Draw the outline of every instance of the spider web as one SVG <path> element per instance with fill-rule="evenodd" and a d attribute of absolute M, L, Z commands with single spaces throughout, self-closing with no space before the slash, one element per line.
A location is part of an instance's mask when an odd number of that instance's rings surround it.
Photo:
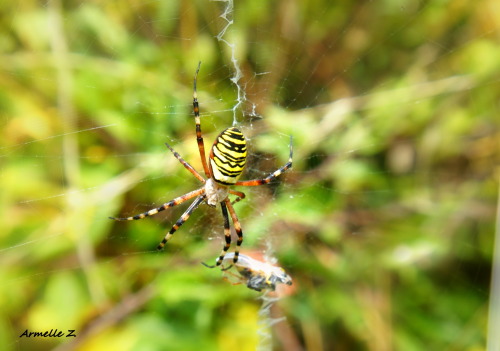
<path fill-rule="evenodd" d="M 300 23 L 301 3 L 266 5 L 277 17 L 259 22 L 256 10 L 234 1 L 198 1 L 187 4 L 155 1 L 108 2 L 84 0 L 65 3 L 50 0 L 40 5 L 4 4 L 0 10 L 10 34 L 0 37 L 4 92 L 0 96 L 2 137 L 0 145 L 4 216 L 1 223 L 2 301 L 12 301 L 29 289 L 47 291 L 41 304 L 33 303 L 38 295 L 32 292 L 8 309 L 1 324 L 0 343 L 11 349 L 22 349 L 30 344 L 16 337 L 31 326 L 45 325 L 47 329 L 81 323 L 74 314 L 65 323 L 52 318 L 48 306 L 57 306 L 48 293 L 63 284 L 79 287 L 81 275 L 94 306 L 103 306 L 111 297 L 103 273 L 119 275 L 114 290 L 133 291 L 124 281 L 143 286 L 141 279 L 167 285 L 166 274 L 194 272 L 199 283 L 216 272 L 193 268 L 216 258 L 222 246 L 222 220 L 219 210 L 201 206 L 169 242 L 165 253 L 157 254 L 154 248 L 187 207 L 183 205 L 155 218 L 121 224 L 109 223 L 108 216 L 126 216 L 143 212 L 200 186 L 163 146 L 166 141 L 197 169 L 201 171 L 191 115 L 192 81 L 197 62 L 202 60 L 198 88 L 206 149 L 218 133 L 230 124 L 240 126 L 247 137 L 251 153 L 244 179 L 261 178 L 287 161 L 289 136 L 294 135 L 294 169 L 269 186 L 240 189 L 249 197 L 235 206 L 246 237 L 242 248 L 281 257 L 284 268 L 298 273 L 292 276 L 298 287 L 307 282 L 299 266 L 291 260 L 293 248 L 304 246 L 303 255 L 317 256 L 316 267 L 328 267 L 345 255 L 365 250 L 352 243 L 368 238 L 394 250 L 390 259 L 418 263 L 444 257 L 439 245 L 428 239 L 413 247 L 404 240 L 384 237 L 372 214 L 361 210 L 379 202 L 396 213 L 427 207 L 431 197 L 413 197 L 405 202 L 390 196 L 394 186 L 384 181 L 385 176 L 399 175 L 417 183 L 439 177 L 428 164 L 415 164 L 415 146 L 448 142 L 439 126 L 439 118 L 423 121 L 409 111 L 429 110 L 421 115 L 436 116 L 432 107 L 458 124 L 449 128 L 467 130 L 459 116 L 468 111 L 457 107 L 493 99 L 499 77 L 491 74 L 499 57 L 492 56 L 491 39 L 498 36 L 498 24 L 485 14 L 477 14 L 489 24 L 464 27 L 457 21 L 457 36 L 442 42 L 439 36 L 425 38 L 419 21 L 426 23 L 432 7 L 445 11 L 446 6 L 433 2 L 409 1 L 403 7 L 385 1 L 376 12 L 372 1 L 353 9 L 345 3 L 347 18 L 338 18 L 333 10 L 325 8 L 316 21 Z M 481 129 L 451 140 L 449 144 L 475 141 L 474 145 L 486 163 L 494 158 L 485 149 L 495 149 L 494 136 L 499 134 L 489 115 L 498 113 L 498 105 L 491 104 L 491 111 L 472 110 L 485 121 Z M 320 327 L 312 324 L 304 332 L 310 347 Z M 272 325 L 286 313 L 268 316 L 266 302 L 263 322 Z M 489 168 L 478 161 L 481 170 L 472 175 L 488 180 Z M 377 81 L 367 81 L 362 77 L 371 70 L 380 70 Z M 480 250 L 476 245 L 460 237 L 457 246 Z M 245 36 L 242 27 L 251 20 L 254 36 Z M 377 24 L 388 28 L 375 37 L 368 35 Z M 332 36 L 322 37 L 321 26 L 331 26 Z M 479 295 L 488 298 L 487 286 L 479 284 Z M 458 282 L 459 269 L 450 269 L 451 279 Z M 466 5 L 451 1 L 458 14 Z M 303 47 L 303 52 L 291 56 L 293 46 Z M 458 185 L 456 176 L 441 179 Z M 74 287 L 72 298 L 83 303 Z M 400 72 L 401 79 L 387 73 L 392 70 Z M 418 125 L 422 133 L 412 131 L 411 124 Z M 172 292 L 161 295 L 180 300 Z M 474 62 L 482 51 L 482 64 Z M 430 230 L 437 220 L 422 227 Z M 397 43 L 400 36 L 411 43 Z M 456 147 L 439 151 L 453 153 Z M 400 120 L 386 116 L 401 114 Z M 160 278 L 149 278 L 155 271 Z M 479 219 L 484 208 L 478 207 Z M 470 61 L 463 58 L 470 51 Z"/>

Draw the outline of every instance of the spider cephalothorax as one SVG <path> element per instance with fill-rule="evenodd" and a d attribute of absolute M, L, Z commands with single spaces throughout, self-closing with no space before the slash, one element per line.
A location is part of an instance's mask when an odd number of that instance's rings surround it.
<path fill-rule="evenodd" d="M 122 218 L 109 217 L 112 219 L 120 221 L 137 220 L 147 217 L 196 197 L 194 201 L 172 227 L 157 248 L 159 250 L 163 249 L 165 245 L 178 228 L 187 221 L 192 213 L 203 201 L 212 207 L 220 204 L 224 221 L 224 227 L 225 243 L 222 251 L 215 265 L 220 265 L 231 244 L 231 236 L 229 220 L 230 215 L 238 238 L 233 260 L 234 264 L 238 261 L 239 249 L 243 240 L 243 232 L 232 204 L 244 198 L 245 194 L 239 191 L 232 190 L 229 186 L 256 186 L 266 184 L 283 173 L 292 166 L 292 139 L 290 139 L 290 151 L 288 163 L 270 174 L 266 178 L 243 181 L 238 181 L 243 171 L 246 161 L 247 154 L 246 139 L 240 130 L 234 127 L 229 127 L 219 134 L 212 147 L 207 161 L 205 154 L 204 140 L 201 131 L 201 126 L 196 86 L 198 73 L 200 68 L 201 61 L 195 73 L 193 88 L 193 105 L 196 127 L 197 142 L 201 160 L 206 179 L 202 176 L 188 163 L 166 142 L 166 145 L 183 166 L 200 181 L 204 184 L 202 187 L 172 200 L 159 207 L 134 216 Z M 237 198 L 231 202 L 229 198 L 230 193 Z"/>

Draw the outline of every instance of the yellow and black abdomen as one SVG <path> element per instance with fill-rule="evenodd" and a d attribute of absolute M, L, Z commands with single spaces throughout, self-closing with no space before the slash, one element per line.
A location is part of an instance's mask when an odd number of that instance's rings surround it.
<path fill-rule="evenodd" d="M 247 152 L 246 141 L 244 136 L 238 128 L 231 127 L 224 130 L 216 139 L 212 147 L 209 158 L 209 166 L 213 179 L 218 183 L 225 185 L 234 185 L 242 173 L 242 172 L 246 162 Z"/>

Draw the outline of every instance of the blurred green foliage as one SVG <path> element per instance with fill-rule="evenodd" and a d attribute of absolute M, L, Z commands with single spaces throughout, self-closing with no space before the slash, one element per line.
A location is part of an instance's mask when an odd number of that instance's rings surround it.
<path fill-rule="evenodd" d="M 140 213 L 200 186 L 163 146 L 167 140 L 193 166 L 200 170 L 191 107 L 193 74 L 199 60 L 203 61 L 198 87 L 206 147 L 234 118 L 247 135 L 252 153 L 245 178 L 262 177 L 286 162 L 289 134 L 294 136 L 294 169 L 269 186 L 244 189 L 249 197 L 235 206 L 246 234 L 243 249 L 269 249 L 294 280 L 293 289 L 270 309 L 272 318 L 287 317 L 272 327 L 273 350 L 484 350 L 500 153 L 499 140 L 500 14 L 495 0 L 406 1 L 404 5 L 394 1 L 237 1 L 228 19 L 234 20 L 223 38 L 236 45 L 234 54 L 244 74 L 239 82 L 247 98 L 233 116 L 237 89 L 230 79 L 235 75 L 229 46 L 216 38 L 228 23 L 222 16 L 227 3 L 207 1 L 162 1 L 32 0 L 0 4 L 0 172 L 2 188 L 0 195 L 0 343 L 2 350 L 195 350 L 255 350 L 259 343 L 259 293 L 223 281 L 221 271 L 204 269 L 199 263 L 215 260 L 222 245 L 222 220 L 218 210 L 202 206 L 168 243 L 165 253 L 154 253 L 154 248 L 186 207 L 175 208 L 143 221 L 116 223 L 106 217 Z M 77 338 L 18 338 L 25 330 L 42 331 L 76 329 Z"/>

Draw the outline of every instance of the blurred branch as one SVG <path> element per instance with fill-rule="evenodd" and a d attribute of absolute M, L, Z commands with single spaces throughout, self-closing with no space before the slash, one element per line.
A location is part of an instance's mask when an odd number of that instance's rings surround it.
<path fill-rule="evenodd" d="M 57 84 L 57 103 L 63 131 L 62 144 L 64 178 L 68 187 L 65 218 L 66 224 L 65 230 L 70 238 L 75 241 L 78 257 L 85 273 L 88 287 L 93 301 L 98 303 L 104 300 L 105 293 L 97 272 L 92 269 L 95 263 L 95 254 L 87 232 L 88 224 L 88 219 L 85 215 L 80 213 L 85 202 L 75 190 L 80 188 L 81 182 L 81 171 L 79 161 L 80 152 L 78 142 L 78 135 L 74 132 L 77 128 L 77 118 L 73 101 L 73 80 L 68 58 L 68 47 L 62 22 L 62 5 L 60 0 L 55 0 L 48 3 L 49 23 L 51 43 L 55 64 Z"/>
<path fill-rule="evenodd" d="M 113 308 L 90 323 L 88 325 L 85 329 L 78 333 L 77 337 L 71 342 L 63 344 L 54 349 L 53 351 L 66 351 L 73 350 L 90 338 L 101 332 L 107 328 L 116 324 L 137 310 L 149 301 L 154 295 L 155 290 L 153 289 L 152 285 L 147 285 L 146 287 L 134 294 L 127 295 L 122 301 Z"/>
<path fill-rule="evenodd" d="M 315 148 L 314 142 L 319 143 L 329 136 L 341 123 L 355 111 L 367 110 L 381 108 L 390 105 L 404 105 L 424 99 L 427 99 L 438 95 L 468 90 L 473 89 L 476 85 L 473 77 L 469 75 L 461 75 L 449 77 L 443 79 L 410 85 L 405 87 L 387 90 L 350 98 L 341 99 L 328 104 L 316 106 L 314 109 L 318 111 L 322 115 L 322 119 L 313 133 L 316 137 L 308 143 L 311 150 Z"/>

